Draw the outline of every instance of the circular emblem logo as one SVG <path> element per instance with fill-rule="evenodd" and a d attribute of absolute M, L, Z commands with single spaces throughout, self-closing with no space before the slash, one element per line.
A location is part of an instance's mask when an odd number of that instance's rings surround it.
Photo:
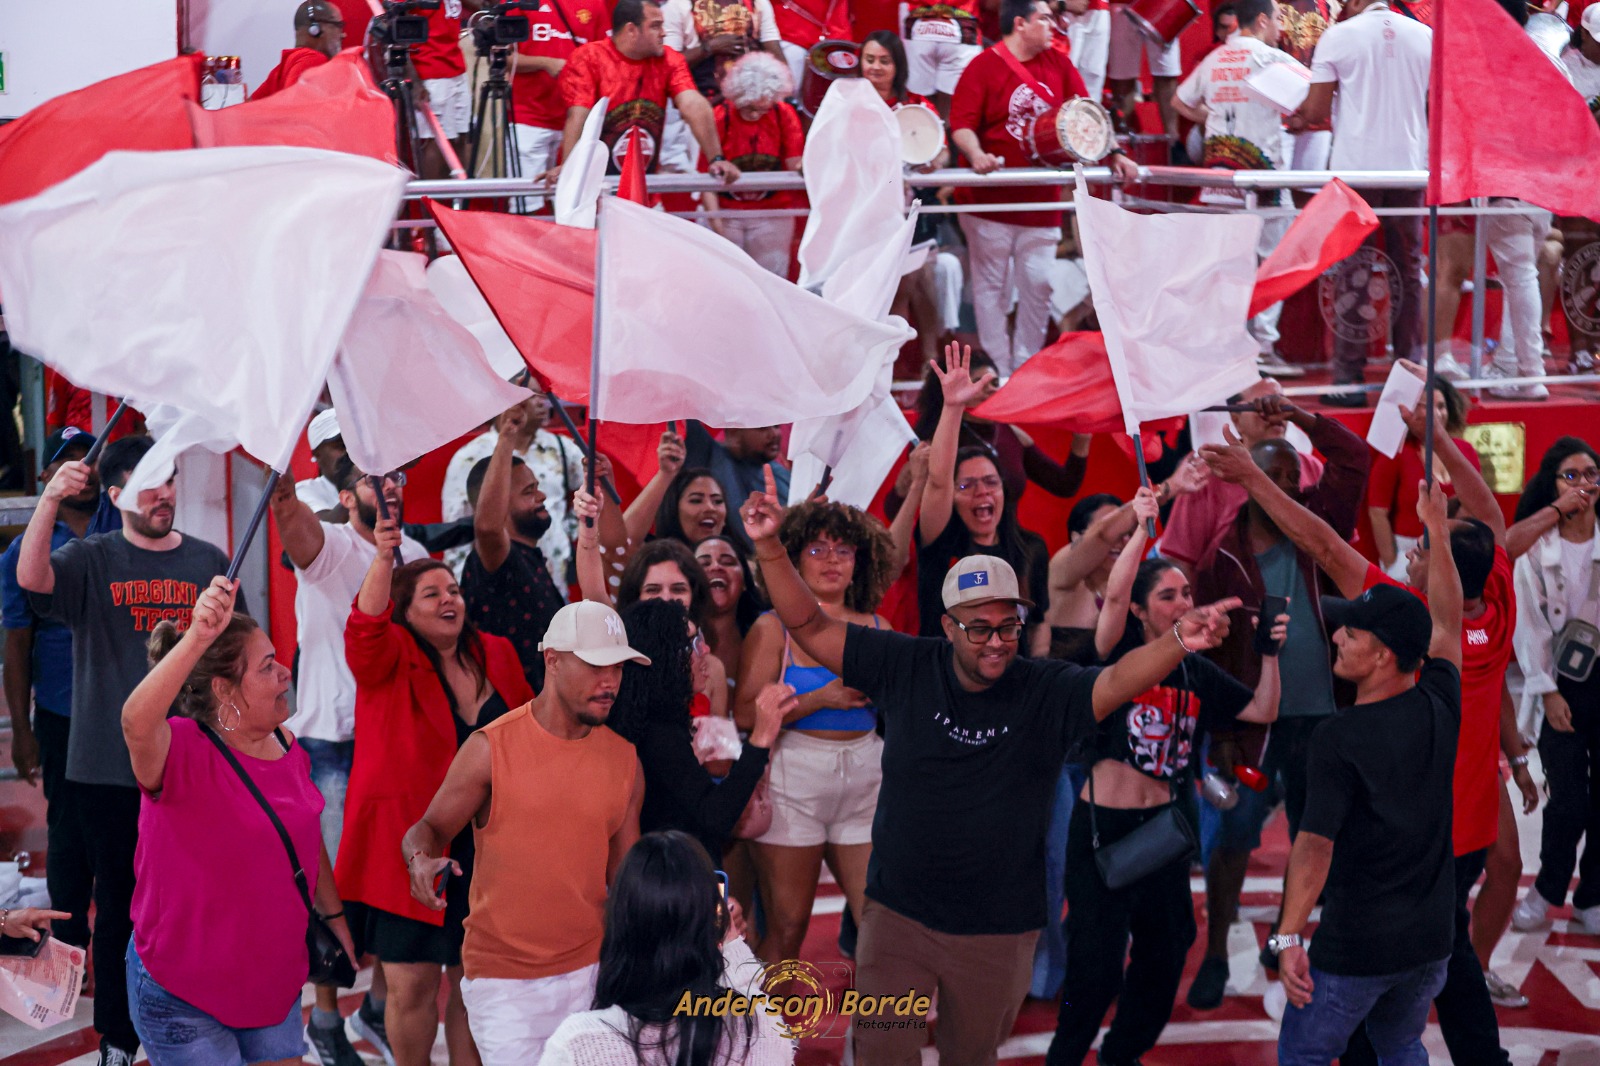
<path fill-rule="evenodd" d="M 1561 290 L 1562 305 L 1568 322 L 1582 332 L 1591 335 L 1600 333 L 1600 239 L 1584 245 L 1567 257 L 1562 265 Z"/>
<path fill-rule="evenodd" d="M 834 997 L 824 982 L 822 973 L 814 966 L 801 960 L 787 960 L 766 967 L 760 986 L 771 1001 L 783 1004 L 783 1010 L 777 1017 L 777 1023 L 784 1036 L 795 1040 L 821 1035 L 834 1011 Z"/>
<path fill-rule="evenodd" d="M 1370 342 L 1386 337 L 1398 309 L 1400 292 L 1404 283 L 1393 261 L 1381 251 L 1370 246 L 1363 246 L 1350 256 L 1324 273 L 1319 282 L 1319 298 L 1323 319 L 1339 338 L 1355 342 Z"/>

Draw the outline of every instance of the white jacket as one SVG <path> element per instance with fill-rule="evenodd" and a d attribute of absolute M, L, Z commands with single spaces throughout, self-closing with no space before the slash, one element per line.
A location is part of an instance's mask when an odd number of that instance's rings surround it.
<path fill-rule="evenodd" d="M 1555 637 L 1569 621 L 1568 589 L 1571 582 L 1586 588 L 1594 567 L 1600 566 L 1600 534 L 1593 538 L 1591 556 L 1580 574 L 1568 574 L 1562 570 L 1562 549 L 1559 528 L 1553 528 L 1544 535 L 1514 565 L 1514 579 L 1518 616 L 1514 639 L 1515 654 L 1524 677 L 1524 688 L 1518 715 L 1518 726 L 1524 737 L 1537 737 L 1543 714 L 1542 695 L 1558 690 L 1554 665 Z M 1595 623 L 1600 617 L 1596 604 L 1590 603 L 1587 621 Z"/>

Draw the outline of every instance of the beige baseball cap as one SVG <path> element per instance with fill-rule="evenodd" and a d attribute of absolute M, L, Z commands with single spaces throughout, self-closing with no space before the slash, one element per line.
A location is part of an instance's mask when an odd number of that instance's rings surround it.
<path fill-rule="evenodd" d="M 569 652 L 592 666 L 610 666 L 629 661 L 645 666 L 651 665 L 651 660 L 629 646 L 623 621 L 615 610 L 608 605 L 586 600 L 564 606 L 551 620 L 539 649 Z"/>
<path fill-rule="evenodd" d="M 1011 602 L 1030 608 L 1035 605 L 1028 599 L 1021 596 L 1015 572 L 1009 563 L 997 557 L 985 555 L 973 555 L 962 559 L 948 571 L 943 582 L 942 599 L 946 609 L 958 606 L 973 606 L 1000 601 Z"/>

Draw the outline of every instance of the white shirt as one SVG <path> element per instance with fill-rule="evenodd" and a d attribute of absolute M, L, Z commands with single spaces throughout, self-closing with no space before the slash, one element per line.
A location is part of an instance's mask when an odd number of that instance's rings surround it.
<path fill-rule="evenodd" d="M 693 10 L 690 0 L 667 0 L 662 6 L 665 29 L 665 44 L 682 54 L 702 43 L 696 27 Z M 754 0 L 753 6 L 757 41 L 763 42 L 776 42 L 780 40 L 771 0 Z M 738 5 L 740 0 L 729 0 L 723 6 Z"/>
<path fill-rule="evenodd" d="M 569 524 L 568 492 L 584 486 L 583 448 L 570 439 L 542 429 L 537 431 L 529 448 L 517 455 L 534 475 L 546 496 L 545 507 L 551 518 L 551 526 L 538 543 L 557 589 L 565 598 L 568 588 L 567 567 L 572 555 L 572 541 L 576 534 L 576 519 Z M 442 519 L 451 522 L 472 513 L 465 490 L 468 477 L 475 463 L 492 455 L 498 439 L 498 433 L 492 428 L 461 447 L 448 461 L 441 491 Z M 469 547 L 446 551 L 444 558 L 458 576 L 470 551 Z"/>
<path fill-rule="evenodd" d="M 1592 63 L 1578 48 L 1569 48 L 1563 54 L 1561 59 L 1571 81 L 1586 102 L 1592 105 L 1593 101 L 1600 96 L 1600 64 Z"/>
<path fill-rule="evenodd" d="M 1286 63 L 1304 71 L 1302 64 L 1285 52 L 1251 36 L 1235 32 L 1224 45 L 1207 54 L 1177 90 L 1177 97 L 1188 107 L 1204 106 L 1210 113 L 1205 126 L 1204 166 L 1222 162 L 1234 169 L 1285 169 L 1287 165 L 1281 112 L 1250 95 L 1243 85 L 1250 75 L 1270 64 Z M 1207 189 L 1202 192 L 1202 202 L 1238 203 L 1242 198 L 1236 191 Z"/>
<path fill-rule="evenodd" d="M 1312 83 L 1336 83 L 1330 170 L 1426 170 L 1428 165 L 1428 131 L 1426 110 L 1431 60 L 1432 29 L 1394 11 L 1380 1 L 1349 20 L 1327 27 L 1316 45 L 1312 63 Z"/>
<path fill-rule="evenodd" d="M 296 692 L 296 711 L 285 725 L 298 736 L 327 741 L 347 741 L 353 739 L 356 686 L 345 657 L 344 629 L 353 603 L 377 550 L 352 525 L 323 523 L 324 545 L 309 567 L 297 572 L 298 586 L 294 603 L 300 651 Z M 428 557 L 425 548 L 408 537 L 402 537 L 401 554 L 406 563 Z"/>
<path fill-rule="evenodd" d="M 304 503 L 316 514 L 333 509 L 342 509 L 337 488 L 325 477 L 319 476 L 315 478 L 298 481 L 295 486 L 296 497 Z"/>

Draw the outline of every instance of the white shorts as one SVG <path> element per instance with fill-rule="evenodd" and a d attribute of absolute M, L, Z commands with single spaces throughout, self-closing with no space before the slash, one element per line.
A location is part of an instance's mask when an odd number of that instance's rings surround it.
<path fill-rule="evenodd" d="M 1068 25 L 1067 35 L 1070 45 L 1072 62 L 1084 80 L 1091 100 L 1100 102 L 1106 76 L 1111 34 L 1111 10 L 1091 10 L 1080 16 L 1072 16 Z"/>
<path fill-rule="evenodd" d="M 525 179 L 534 178 L 556 165 L 563 139 L 563 130 L 555 130 L 518 123 L 514 125 L 521 177 Z M 544 196 L 535 195 L 523 198 L 521 210 L 529 213 L 538 211 L 543 207 L 545 200 Z"/>
<path fill-rule="evenodd" d="M 881 763 L 882 739 L 872 732 L 846 742 L 817 738 L 795 730 L 784 731 L 771 758 L 770 785 L 773 808 L 772 826 L 756 842 L 776 846 L 811 847 L 825 844 L 850 845 L 869 844 L 882 776 Z"/>
<path fill-rule="evenodd" d="M 1286 130 L 1284 134 L 1285 142 L 1285 155 L 1288 160 L 1288 170 L 1326 170 L 1330 159 L 1332 139 L 1332 130 L 1290 132 Z"/>
<path fill-rule="evenodd" d="M 440 79 L 423 79 L 422 84 L 429 96 L 429 106 L 436 116 L 447 138 L 452 140 L 466 135 L 470 128 L 472 106 L 470 82 L 467 73 L 453 77 Z M 433 139 L 432 127 L 419 112 L 417 123 L 417 137 Z"/>
<path fill-rule="evenodd" d="M 1176 41 L 1163 47 L 1142 34 L 1126 13 L 1128 7 L 1116 3 L 1111 10 L 1111 29 L 1107 76 L 1114 81 L 1131 81 L 1140 77 L 1140 51 L 1147 55 L 1152 76 L 1176 78 L 1181 74 L 1180 44 Z"/>
<path fill-rule="evenodd" d="M 688 125 L 675 106 L 669 101 L 666 110 L 658 162 L 656 170 L 663 173 L 692 173 L 696 172 L 700 151 L 699 146 Z"/>
<path fill-rule="evenodd" d="M 810 49 L 785 40 L 779 42 L 783 56 L 789 67 L 792 75 L 796 93 L 798 94 L 803 86 L 806 61 Z"/>
<path fill-rule="evenodd" d="M 904 43 L 907 54 L 907 87 L 909 91 L 928 96 L 938 93 L 952 94 L 968 63 L 982 51 L 981 46 L 948 41 L 905 39 Z"/>
<path fill-rule="evenodd" d="M 528 1066 L 539 1061 L 547 1041 L 564 1019 L 573 1014 L 590 1009 L 596 984 L 598 963 L 579 970 L 540 979 L 462 978 L 461 987 L 471 1033 L 484 1066 Z"/>

